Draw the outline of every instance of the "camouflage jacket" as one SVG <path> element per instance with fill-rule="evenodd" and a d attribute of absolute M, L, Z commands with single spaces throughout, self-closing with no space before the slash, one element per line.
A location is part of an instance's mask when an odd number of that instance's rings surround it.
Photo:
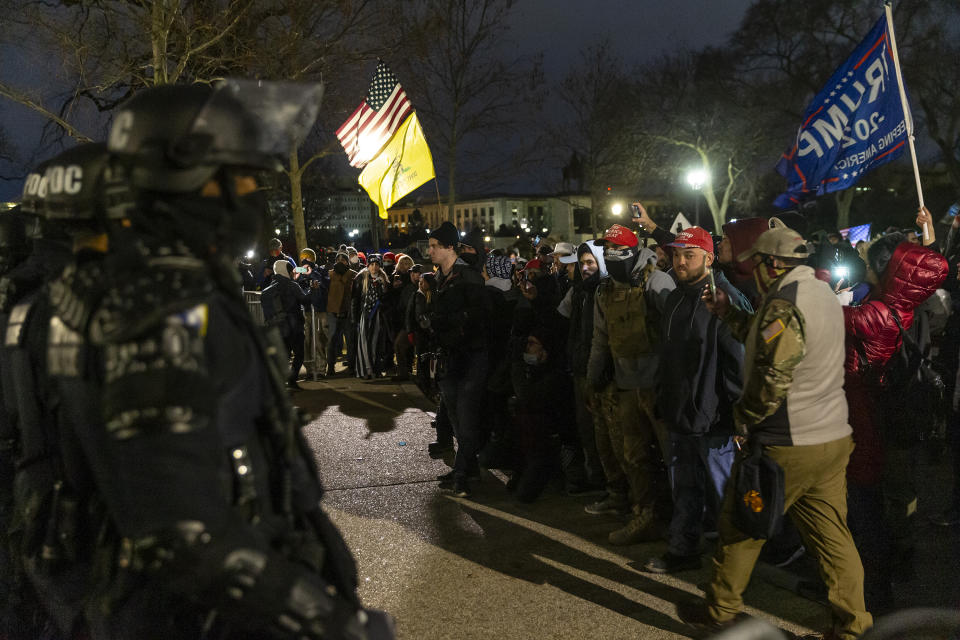
<path fill-rule="evenodd" d="M 734 420 L 738 432 L 756 437 L 765 444 L 776 445 L 816 444 L 837 439 L 850 433 L 843 387 L 844 332 L 842 310 L 829 286 L 817 280 L 809 267 L 796 267 L 779 279 L 764 298 L 756 315 L 731 306 L 723 318 L 735 336 L 745 343 L 744 374 L 745 378 L 743 394 L 734 409 Z"/>

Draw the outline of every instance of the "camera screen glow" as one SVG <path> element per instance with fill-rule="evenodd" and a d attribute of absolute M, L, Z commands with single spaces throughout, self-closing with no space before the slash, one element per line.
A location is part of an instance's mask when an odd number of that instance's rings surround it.
<path fill-rule="evenodd" d="M 849 274 L 849 269 L 844 266 L 838 266 L 834 267 L 832 271 L 834 276 L 838 278 L 847 278 Z"/>

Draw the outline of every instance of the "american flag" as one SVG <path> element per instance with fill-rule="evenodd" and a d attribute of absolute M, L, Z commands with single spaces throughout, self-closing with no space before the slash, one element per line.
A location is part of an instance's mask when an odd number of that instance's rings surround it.
<path fill-rule="evenodd" d="M 362 168 L 376 156 L 412 111 L 412 106 L 396 77 L 385 63 L 379 62 L 374 76 L 369 86 L 367 97 L 335 133 L 347 153 L 351 166 Z"/>

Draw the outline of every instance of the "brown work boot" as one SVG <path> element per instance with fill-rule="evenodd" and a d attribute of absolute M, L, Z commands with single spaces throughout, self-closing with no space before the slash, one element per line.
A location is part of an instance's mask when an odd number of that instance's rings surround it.
<path fill-rule="evenodd" d="M 625 527 L 611 532 L 608 537 L 609 543 L 615 545 L 627 545 L 655 541 L 662 537 L 662 528 L 655 517 L 653 507 L 649 506 L 641 509 L 634 509 L 634 515 Z"/>

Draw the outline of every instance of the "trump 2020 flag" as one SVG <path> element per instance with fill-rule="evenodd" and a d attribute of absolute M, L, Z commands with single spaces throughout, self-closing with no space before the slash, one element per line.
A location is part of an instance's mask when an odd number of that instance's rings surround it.
<path fill-rule="evenodd" d="M 397 130 L 378 155 L 369 162 L 359 176 L 359 182 L 378 206 L 380 218 L 386 219 L 388 210 L 397 200 L 426 182 L 435 176 L 432 157 L 415 112 L 414 111 Z"/>
<path fill-rule="evenodd" d="M 900 97 L 886 16 L 883 16 L 845 62 L 838 68 L 825 86 L 808 106 L 795 143 L 777 164 L 776 170 L 788 180 L 787 191 L 775 200 L 775 206 L 786 209 L 799 204 L 804 198 L 847 189 L 867 172 L 898 157 L 906 147 L 908 133 L 907 118 Z"/>

